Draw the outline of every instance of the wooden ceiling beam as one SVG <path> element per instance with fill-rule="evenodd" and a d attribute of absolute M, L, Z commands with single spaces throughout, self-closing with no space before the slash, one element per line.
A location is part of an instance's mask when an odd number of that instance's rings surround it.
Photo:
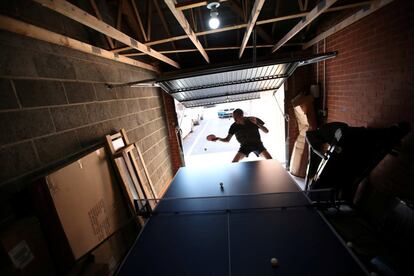
<path fill-rule="evenodd" d="M 276 0 L 275 3 L 274 16 L 276 17 L 278 16 L 280 11 L 281 3 L 282 0 Z M 275 21 L 272 25 L 271 33 L 272 37 L 275 33 L 276 27 L 276 23 Z"/>
<path fill-rule="evenodd" d="M 194 31 L 197 31 L 198 29 L 196 18 L 194 12 L 192 8 L 190 11 L 190 14 L 191 18 Z"/>
<path fill-rule="evenodd" d="M 123 24 L 126 25 L 133 31 L 134 37 L 136 37 L 139 42 L 144 42 L 145 40 L 141 30 L 135 14 L 133 10 L 132 1 L 128 0 L 124 0 L 122 8 L 123 20 Z"/>
<path fill-rule="evenodd" d="M 152 18 L 152 1 L 148 1 L 147 19 L 147 38 L 150 42 L 151 38 L 151 34 Z"/>
<path fill-rule="evenodd" d="M 293 37 L 304 28 L 335 3 L 338 1 L 336 0 L 321 0 L 306 16 L 305 18 L 304 18 L 296 25 L 278 42 L 275 45 L 272 49 L 272 52 L 275 52 L 277 50 L 285 43 Z"/>
<path fill-rule="evenodd" d="M 176 9 L 181 11 L 185 10 L 192 9 L 200 7 L 207 6 L 207 5 L 209 1 L 199 1 L 195 0 L 197 1 L 188 1 L 174 5 Z M 227 0 L 217 0 L 219 3 L 229 1 Z"/>
<path fill-rule="evenodd" d="M 170 30 L 166 21 L 163 13 L 158 3 L 158 0 L 154 0 L 153 2 L 157 12 L 160 18 L 162 24 L 167 35 L 171 36 L 171 34 Z M 175 46 L 175 45 L 172 41 L 173 46 Z"/>
<path fill-rule="evenodd" d="M 246 28 L 242 42 L 239 53 L 239 59 L 242 56 L 245 48 L 255 25 L 258 17 L 265 1 L 266 0 L 256 0 L 253 6 L 251 14 L 248 22 Z"/>
<path fill-rule="evenodd" d="M 381 8 L 395 0 L 376 0 L 370 3 L 368 9 L 361 9 L 347 18 L 317 36 L 308 42 L 303 45 L 303 49 L 306 49 L 320 41 L 334 34 L 335 33 L 340 31 L 352 24 L 371 14 Z"/>
<path fill-rule="evenodd" d="M 98 7 L 96 4 L 95 0 L 89 0 L 90 4 L 96 15 L 99 20 L 103 21 L 103 19 Z M 105 37 L 111 49 L 115 48 L 113 41 L 110 37 L 105 35 Z"/>
<path fill-rule="evenodd" d="M 149 41 L 148 40 L 143 24 L 140 16 L 138 8 L 136 4 L 135 0 L 130 0 L 131 2 L 134 14 L 139 26 L 141 32 L 143 36 L 145 42 Z"/>
<path fill-rule="evenodd" d="M 298 2 L 299 8 L 301 12 L 306 11 L 308 7 L 308 0 L 298 0 Z"/>
<path fill-rule="evenodd" d="M 200 22 L 201 31 L 205 30 L 204 19 L 204 17 L 199 8 L 197 11 L 197 12 L 199 16 Z M 205 44 L 205 47 L 209 47 L 208 46 L 207 36 L 203 36 Z"/>
<path fill-rule="evenodd" d="M 189 24 L 182 11 L 175 8 L 175 0 L 164 0 L 165 3 L 179 23 L 187 35 L 188 37 L 193 43 L 207 62 L 210 63 L 209 58 L 206 52 L 201 44 L 197 38 L 197 37 L 194 32 L 191 28 Z"/>
<path fill-rule="evenodd" d="M 228 46 L 224 47 L 217 47 L 205 48 L 206 51 L 213 51 L 234 50 L 239 50 L 241 46 Z M 169 50 L 161 51 L 159 52 L 165 54 L 182 53 L 195 52 L 199 51 L 195 48 L 193 49 L 185 49 Z M 124 54 L 124 56 L 132 57 L 137 56 L 142 56 L 146 54 L 140 53 L 131 53 L 129 54 Z M 305 44 L 303 43 L 288 43 L 283 46 L 302 46 Z M 273 44 L 268 44 L 264 45 L 257 45 L 256 48 L 269 48 L 273 47 Z M 247 49 L 253 48 L 253 46 L 246 46 L 246 50 Z"/>
<path fill-rule="evenodd" d="M 168 36 L 171 36 L 171 33 L 167 23 L 165 19 L 165 18 L 164 14 L 160 8 L 159 3 L 158 5 L 158 0 L 153 0 L 154 5 L 158 14 L 165 31 Z M 171 41 L 171 43 L 173 47 L 173 49 L 176 49 L 176 45 L 174 41 Z M 178 59 L 178 54 L 177 57 Z"/>
<path fill-rule="evenodd" d="M 0 15 L 0 29 L 15 33 L 54 44 L 66 47 L 86 53 L 90 54 L 111 60 L 156 72 L 160 72 L 157 68 L 151 65 L 114 53 L 68 37 L 50 31 L 15 19 Z"/>
<path fill-rule="evenodd" d="M 245 0 L 241 0 L 241 2 L 242 6 L 241 6 L 243 18 L 243 22 L 247 22 L 246 6 L 247 2 Z M 234 4 L 235 2 L 236 4 L 236 0 L 232 0 Z"/>
<path fill-rule="evenodd" d="M 177 68 L 180 68 L 179 64 L 173 60 L 132 38 L 109 25 L 75 6 L 68 2 L 63 0 L 33 0 L 48 8 L 66 16 L 95 30 L 107 35 L 116 40 L 122 43 L 140 51 L 149 55 L 157 59 L 173 66 Z"/>
<path fill-rule="evenodd" d="M 289 20 L 304 17 L 309 13 L 304 11 L 303 13 L 299 13 L 285 16 L 281 16 L 263 20 L 257 21 L 255 25 L 260 25 L 267 24 Z M 194 34 L 197 36 L 204 36 L 216 33 L 224 32 L 234 30 L 245 28 L 248 24 L 244 23 L 240 24 L 229 26 L 213 30 L 201 31 Z M 371 0 L 353 4 L 345 5 L 328 9 L 324 12 L 331 12 L 349 9 L 361 7 L 366 6 L 373 2 L 375 0 Z M 184 39 L 188 39 L 187 35 L 181 35 L 179 36 L 171 37 L 145 43 L 145 45 L 150 46 L 162 44 Z M 120 52 L 132 49 L 131 47 L 125 47 L 121 48 L 115 49 L 111 52 Z"/>
<path fill-rule="evenodd" d="M 260 25 L 272 23 L 276 22 L 289 20 L 297 18 L 305 17 L 311 12 L 300 12 L 302 13 L 298 13 L 285 16 L 276 17 L 268 19 L 257 21 L 256 25 Z M 362 7 L 367 5 L 373 2 L 375 0 L 368 0 L 370 1 L 366 1 L 352 4 L 344 5 L 332 8 L 330 8 L 324 11 L 324 13 L 329 12 L 333 12 L 338 11 L 355 8 Z"/>
<path fill-rule="evenodd" d="M 120 32 L 121 30 L 122 18 L 123 2 L 125 0 L 119 0 L 118 3 L 117 19 L 116 26 L 116 30 L 117 28 Z"/>
<path fill-rule="evenodd" d="M 243 22 L 247 22 L 246 21 L 244 17 L 244 13 L 242 9 L 236 1 L 233 0 L 228 2 L 229 7 L 235 12 L 235 14 L 239 16 L 239 18 L 243 20 Z M 272 37 L 266 33 L 264 29 L 261 27 L 257 26 L 256 27 L 257 35 L 259 36 L 267 43 L 272 43 L 273 41 Z M 256 22 L 256 25 L 257 25 L 258 22 Z"/>

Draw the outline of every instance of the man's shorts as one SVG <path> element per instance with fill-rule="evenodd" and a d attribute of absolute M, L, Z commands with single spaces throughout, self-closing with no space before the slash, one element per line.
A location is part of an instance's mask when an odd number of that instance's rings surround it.
<path fill-rule="evenodd" d="M 252 145 L 241 145 L 238 152 L 243 153 L 247 158 L 251 152 L 253 152 L 257 155 L 255 156 L 259 156 L 261 152 L 265 151 L 266 149 L 261 142 L 260 144 Z"/>

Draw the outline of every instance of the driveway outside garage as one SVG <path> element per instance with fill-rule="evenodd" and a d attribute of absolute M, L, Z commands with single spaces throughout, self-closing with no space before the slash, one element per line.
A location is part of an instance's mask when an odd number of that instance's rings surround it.
<path fill-rule="evenodd" d="M 233 118 L 218 118 L 218 111 L 225 108 L 242 108 L 246 116 L 255 116 L 262 119 L 269 130 L 267 134 L 260 131 L 262 140 L 265 146 L 273 157 L 283 163 L 285 162 L 284 143 L 284 122 L 283 117 L 276 104 L 276 102 L 270 92 L 263 95 L 261 99 L 235 103 L 223 104 L 210 108 L 204 108 L 203 119 L 198 126 L 195 126 L 193 131 L 183 140 L 183 144 L 186 166 L 204 166 L 213 163 L 230 163 L 239 148 L 239 144 L 234 136 L 229 143 L 207 141 L 206 136 L 210 134 L 214 134 L 220 137 L 226 137 L 231 124 L 234 122 Z M 252 152 L 248 158 L 243 159 L 243 162 L 258 160 L 263 159 L 260 157 L 256 157 Z M 283 95 L 280 90 L 276 95 L 280 106 L 283 107 Z"/>

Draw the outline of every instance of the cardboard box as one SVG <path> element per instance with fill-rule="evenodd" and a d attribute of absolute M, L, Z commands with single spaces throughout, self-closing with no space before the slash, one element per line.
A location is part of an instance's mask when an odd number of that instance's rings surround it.
<path fill-rule="evenodd" d="M 114 177 L 110 163 L 106 156 L 105 149 L 101 148 L 49 175 L 36 185 L 35 201 L 41 221 L 45 227 L 56 258 L 60 268 L 68 268 L 77 260 L 83 256 L 123 225 L 129 216 L 120 188 Z"/>
<path fill-rule="evenodd" d="M 2 253 L 0 258 L 2 259 L 1 264 L 0 275 L 54 275 L 54 269 L 41 228 L 38 220 L 34 218 L 26 218 L 12 223 L 12 224 L 5 226 L 0 232 L 0 245 Z"/>
<path fill-rule="evenodd" d="M 309 95 L 299 95 L 293 99 L 292 102 L 296 119 L 298 126 L 299 134 L 295 142 L 290 162 L 290 171 L 293 175 L 304 178 L 306 176 L 306 172 L 308 160 L 308 146 L 305 138 L 306 134 L 306 131 L 316 128 L 316 119 L 314 110 L 313 105 L 313 97 Z"/>
<path fill-rule="evenodd" d="M 292 153 L 292 157 L 290 163 L 290 170 L 291 174 L 300 177 L 304 178 L 306 176 L 306 172 L 308 161 L 308 146 L 305 139 L 305 136 L 299 134 L 298 138 L 296 139 Z"/>
<path fill-rule="evenodd" d="M 97 249 L 92 252 L 92 254 L 94 257 L 94 262 L 95 264 L 103 266 L 103 265 L 107 266 L 108 271 L 107 275 L 113 275 L 125 256 L 130 247 L 133 243 L 136 237 L 137 232 L 133 224 L 130 224 L 129 227 L 123 229 L 115 234 L 105 242 L 100 245 Z"/>
<path fill-rule="evenodd" d="M 109 276 L 114 274 L 125 256 L 135 240 L 138 232 L 137 225 L 133 220 L 128 225 L 119 230 L 93 250 L 89 256 L 79 261 L 67 275 L 70 276 L 76 276 L 80 275 L 85 276 Z"/>

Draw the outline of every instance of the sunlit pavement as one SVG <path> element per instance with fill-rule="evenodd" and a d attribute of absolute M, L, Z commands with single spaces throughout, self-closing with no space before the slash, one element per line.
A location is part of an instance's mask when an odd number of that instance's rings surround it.
<path fill-rule="evenodd" d="M 206 136 L 213 133 L 219 137 L 226 137 L 231 124 L 234 122 L 233 118 L 220 119 L 217 114 L 218 110 L 231 107 L 243 109 L 246 116 L 255 116 L 260 118 L 265 122 L 265 126 L 269 129 L 269 133 L 260 132 L 263 143 L 273 158 L 278 160 L 285 166 L 285 121 L 282 113 L 284 100 L 283 95 L 283 91 L 277 91 L 277 102 L 270 92 L 262 94 L 262 99 L 256 100 L 225 104 L 211 108 L 207 108 L 203 109 L 204 115 L 204 120 L 200 121 L 200 125 L 195 126 L 193 132 L 183 139 L 183 144 L 186 166 L 190 167 L 199 166 L 205 167 L 214 164 L 221 164 L 230 163 L 239 149 L 239 144 L 234 136 L 229 143 L 207 141 Z M 252 153 L 247 157 L 240 162 L 247 162 L 263 159 Z M 303 190 L 305 185 L 304 179 L 296 177 L 292 175 L 292 177 Z"/>
<path fill-rule="evenodd" d="M 194 127 L 194 131 L 184 138 L 183 143 L 184 153 L 186 166 L 205 166 L 209 164 L 221 164 L 231 162 L 238 150 L 240 146 L 235 137 L 228 143 L 207 141 L 206 136 L 210 134 L 214 134 L 219 137 L 226 137 L 229 129 L 234 120 L 231 118 L 222 119 L 218 118 L 217 113 L 218 108 L 204 109 L 204 120 L 200 121 L 200 125 Z M 255 116 L 260 118 L 265 122 L 265 126 L 269 129 L 269 133 L 260 132 L 263 143 L 273 158 L 278 160 L 283 164 L 285 163 L 284 128 L 284 121 L 283 117 L 275 105 L 274 98 L 264 98 L 256 101 L 239 103 L 230 107 L 240 107 L 245 111 L 247 116 Z M 262 158 L 256 156 L 253 152 L 248 157 L 243 159 L 242 162 L 261 160 Z"/>

